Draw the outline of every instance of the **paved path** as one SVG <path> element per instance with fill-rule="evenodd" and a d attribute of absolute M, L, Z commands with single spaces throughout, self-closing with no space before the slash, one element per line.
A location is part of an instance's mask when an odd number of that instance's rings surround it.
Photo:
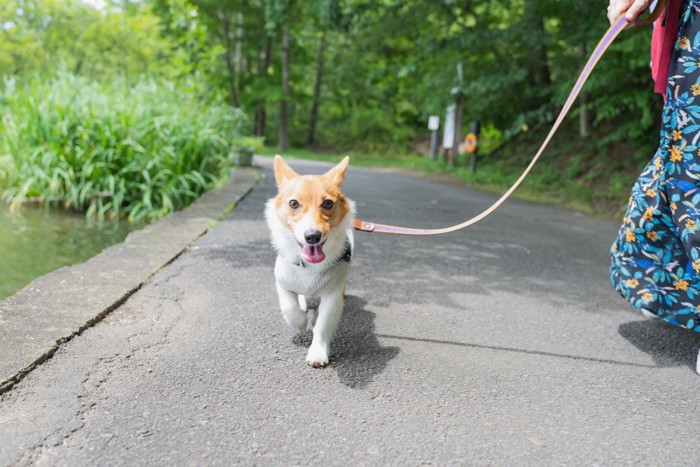
<path fill-rule="evenodd" d="M 334 343 L 331 366 L 316 371 L 303 363 L 309 335 L 295 338 L 279 316 L 272 274 L 273 257 L 262 215 L 263 202 L 273 194 L 269 159 L 259 160 L 267 176 L 232 213 L 102 320 L 61 346 L 51 358 L 0 397 L 0 465 L 205 465 L 209 464 L 400 465 L 432 464 L 505 465 L 599 464 L 696 465 L 700 462 L 700 378 L 693 370 L 700 336 L 639 316 L 611 291 L 607 274 L 607 251 L 617 229 L 616 223 L 513 200 L 488 219 L 465 232 L 434 238 L 400 238 L 375 234 L 358 234 L 344 317 Z M 362 219 L 440 227 L 480 211 L 496 197 L 387 172 L 350 168 L 344 189 L 357 203 Z M 292 162 L 300 172 L 325 172 L 329 164 Z"/>

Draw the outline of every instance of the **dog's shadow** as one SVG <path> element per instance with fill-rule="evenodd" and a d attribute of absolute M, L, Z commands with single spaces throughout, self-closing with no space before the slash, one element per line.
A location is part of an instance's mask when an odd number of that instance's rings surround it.
<path fill-rule="evenodd" d="M 695 371 L 700 345 L 700 333 L 692 332 L 669 324 L 660 319 L 648 319 L 650 320 L 628 322 L 619 326 L 619 334 L 640 350 L 652 356 L 656 365 L 660 367 L 687 366 Z"/>
<path fill-rule="evenodd" d="M 336 370 L 340 381 L 346 386 L 359 389 L 364 389 L 373 381 L 375 376 L 383 371 L 390 360 L 397 356 L 400 350 L 398 347 L 381 347 L 374 332 L 375 328 L 374 322 L 375 314 L 365 309 L 367 301 L 355 296 L 346 296 L 343 313 L 340 324 L 331 344 L 330 367 Z M 313 333 L 309 330 L 302 334 L 295 336 L 294 343 L 300 346 L 309 348 Z M 309 317 L 315 319 L 318 301 L 309 301 Z"/>

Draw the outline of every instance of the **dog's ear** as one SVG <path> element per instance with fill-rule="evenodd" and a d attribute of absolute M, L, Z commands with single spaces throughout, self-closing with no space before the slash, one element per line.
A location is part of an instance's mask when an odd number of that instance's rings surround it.
<path fill-rule="evenodd" d="M 349 163 L 349 156 L 346 156 L 340 163 L 326 173 L 324 176 L 331 179 L 336 185 L 341 185 L 344 179 L 345 173 Z"/>
<path fill-rule="evenodd" d="M 277 186 L 281 186 L 283 183 L 292 178 L 298 176 L 298 175 L 284 160 L 281 156 L 277 155 L 274 158 L 274 170 L 276 182 Z"/>

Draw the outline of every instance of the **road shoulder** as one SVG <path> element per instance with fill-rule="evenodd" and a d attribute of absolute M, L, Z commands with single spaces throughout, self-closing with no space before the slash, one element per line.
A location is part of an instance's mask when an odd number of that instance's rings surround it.
<path fill-rule="evenodd" d="M 124 242 L 110 247 L 84 263 L 59 269 L 37 279 L 16 294 L 0 302 L 0 394 L 9 390 L 31 371 L 52 356 L 61 345 L 97 323 L 123 303 L 159 270 L 179 256 L 190 244 L 202 235 L 233 209 L 238 202 L 250 192 L 258 178 L 258 171 L 250 168 L 236 168 L 224 186 L 206 193 L 187 208 L 129 235 Z"/>

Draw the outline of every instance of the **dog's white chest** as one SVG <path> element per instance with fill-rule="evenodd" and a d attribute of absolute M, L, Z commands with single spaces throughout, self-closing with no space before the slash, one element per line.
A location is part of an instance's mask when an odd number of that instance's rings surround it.
<path fill-rule="evenodd" d="M 274 273 L 278 284 L 287 290 L 306 296 L 319 296 L 343 288 L 349 272 L 350 262 L 348 261 L 340 260 L 325 267 L 321 266 L 305 266 L 297 264 L 292 264 L 284 260 L 282 257 L 278 256 L 276 261 Z"/>

